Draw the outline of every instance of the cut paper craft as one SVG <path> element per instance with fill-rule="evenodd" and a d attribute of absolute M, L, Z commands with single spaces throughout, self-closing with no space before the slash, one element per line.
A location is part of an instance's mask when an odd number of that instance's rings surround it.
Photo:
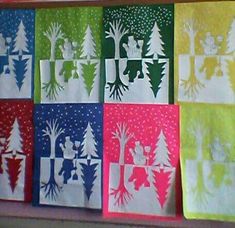
<path fill-rule="evenodd" d="M 103 85 L 104 89 L 104 101 L 112 103 L 169 103 L 173 102 L 173 77 L 172 73 L 173 41 L 173 5 L 152 5 L 150 6 L 138 6 L 104 7 L 103 46 L 103 51 L 105 62 L 104 66 L 105 78 Z M 143 93 L 138 92 L 143 90 Z"/>
<path fill-rule="evenodd" d="M 36 105 L 34 121 L 35 121 L 35 136 L 36 134 L 35 149 L 36 156 L 35 165 L 35 177 L 34 179 L 35 193 L 33 201 L 34 205 L 48 205 L 74 207 L 83 207 L 97 209 L 101 209 L 101 181 L 102 177 L 101 173 L 102 163 L 102 135 L 103 131 L 102 118 L 103 113 L 102 109 L 102 105 L 98 104 L 45 104 L 41 105 Z"/>
<path fill-rule="evenodd" d="M 100 36 L 102 23 L 102 7 L 81 7 L 79 8 L 47 9 L 37 10 L 36 19 L 36 54 L 35 99 L 35 103 L 77 103 L 79 102 L 92 103 L 100 101 L 100 68 L 101 46 L 101 40 Z"/>
<path fill-rule="evenodd" d="M 184 212 L 185 218 L 196 219 L 209 219 L 220 220 L 235 221 L 235 208 L 234 210 L 235 201 L 233 195 L 235 189 L 234 160 L 234 122 L 235 108 L 231 106 L 200 104 L 182 104 L 181 109 L 181 162 L 182 178 L 183 192 Z"/>
<path fill-rule="evenodd" d="M 24 100 L 18 101 L 11 100 L 13 101 L 0 101 L 0 199 L 6 200 L 19 201 L 25 201 L 29 202 L 32 198 L 32 170 L 33 136 L 33 102 Z"/>
<path fill-rule="evenodd" d="M 104 104 L 104 172 L 103 211 L 105 217 L 132 217 L 136 218 L 147 217 L 162 217 L 166 219 L 179 218 L 181 211 L 181 200 L 179 168 L 179 130 L 178 121 L 179 115 L 178 110 L 178 106 L 170 105 L 144 105 Z"/>
<path fill-rule="evenodd" d="M 175 84 L 177 93 L 175 97 L 177 101 L 208 103 L 234 104 L 235 100 L 234 65 L 235 67 L 234 51 L 235 46 L 233 43 L 233 39 L 235 35 L 235 28 L 234 13 L 233 9 L 235 5 L 235 2 L 220 2 L 213 4 L 209 3 L 181 4 L 176 4 L 175 9 Z M 224 19 L 222 20 L 218 20 L 218 15 Z"/>
<path fill-rule="evenodd" d="M 0 98 L 32 98 L 33 73 L 34 51 L 34 20 L 35 14 L 34 10 L 1 10 L 0 15 L 1 26 L 0 29 Z"/>

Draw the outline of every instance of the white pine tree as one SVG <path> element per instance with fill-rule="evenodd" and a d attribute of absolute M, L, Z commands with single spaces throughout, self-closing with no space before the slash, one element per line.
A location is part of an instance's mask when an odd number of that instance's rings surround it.
<path fill-rule="evenodd" d="M 165 136 L 162 130 L 161 130 L 156 144 L 156 148 L 154 152 L 155 154 L 154 162 L 153 165 L 158 166 L 160 166 L 160 168 L 169 167 L 171 167 L 169 155 L 170 155 L 170 153 L 168 149 Z"/>
<path fill-rule="evenodd" d="M 87 156 L 87 159 L 90 160 L 91 158 L 91 156 L 96 157 L 98 157 L 97 152 L 97 147 L 96 149 L 97 143 L 98 142 L 96 142 L 92 127 L 91 128 L 90 122 L 88 122 L 83 139 L 81 146 L 82 146 L 82 152 L 81 156 Z"/>
<path fill-rule="evenodd" d="M 15 45 L 14 43 L 14 48 L 13 52 L 19 52 L 19 55 L 22 55 L 24 50 L 25 53 L 26 52 L 30 51 L 28 50 L 28 46 L 27 44 L 28 40 L 26 36 L 25 27 L 21 19 L 20 25 L 19 23 L 18 29 L 15 40 L 14 41 Z"/>
<path fill-rule="evenodd" d="M 163 37 L 160 34 L 160 30 L 156 22 L 155 21 L 153 28 L 152 27 L 152 32 L 150 36 L 150 38 L 147 44 L 148 46 L 147 51 L 148 51 L 147 55 L 153 55 L 154 60 L 155 59 L 158 59 L 158 55 L 165 56 L 164 52 L 164 48 L 163 47 L 164 43 L 161 38 Z"/>
<path fill-rule="evenodd" d="M 234 18 L 231 24 L 230 29 L 228 33 L 227 40 L 227 53 L 230 53 L 235 51 L 235 18 Z"/>
<path fill-rule="evenodd" d="M 12 152 L 12 154 L 14 157 L 17 153 L 18 152 L 23 153 L 22 148 L 22 140 L 23 142 L 19 128 L 19 124 L 17 119 L 16 117 L 12 126 L 12 130 L 11 130 L 9 138 L 7 140 L 8 143 L 6 152 Z"/>
<path fill-rule="evenodd" d="M 89 25 L 88 25 L 86 30 L 84 40 L 82 44 L 82 52 L 81 57 L 87 57 L 88 61 L 89 60 L 91 59 L 91 57 L 95 57 L 96 56 L 95 49 L 95 43 L 93 38 L 91 29 Z"/>

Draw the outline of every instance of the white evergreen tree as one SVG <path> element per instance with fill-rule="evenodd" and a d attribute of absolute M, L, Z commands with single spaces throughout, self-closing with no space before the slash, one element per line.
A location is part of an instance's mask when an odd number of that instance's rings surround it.
<path fill-rule="evenodd" d="M 235 18 L 234 18 L 231 24 L 230 29 L 228 33 L 227 40 L 227 53 L 230 53 L 235 51 Z"/>
<path fill-rule="evenodd" d="M 14 43 L 14 48 L 13 52 L 18 52 L 20 56 L 21 55 L 23 54 L 23 51 L 26 52 L 30 51 L 28 50 L 28 46 L 27 44 L 28 40 L 26 36 L 25 27 L 22 21 L 22 19 L 18 27 L 18 31 L 16 35 L 16 37 L 14 41 L 15 45 Z"/>
<path fill-rule="evenodd" d="M 14 156 L 18 153 L 16 152 L 23 153 L 22 148 L 22 140 L 23 142 L 21 135 L 19 127 L 19 124 L 17 119 L 16 117 L 12 126 L 12 130 L 11 130 L 9 138 L 7 140 L 8 143 L 6 152 L 12 152 L 12 155 Z"/>
<path fill-rule="evenodd" d="M 162 130 L 161 131 L 158 138 L 155 151 L 154 150 L 155 156 L 153 165 L 160 166 L 160 168 L 169 167 L 171 167 L 169 155 L 170 155 L 170 153 L 168 149 L 165 136 Z"/>
<path fill-rule="evenodd" d="M 156 22 L 155 22 L 153 27 L 152 30 L 152 34 L 151 32 L 150 38 L 147 44 L 148 46 L 147 51 L 148 51 L 147 55 L 153 55 L 154 60 L 155 59 L 158 59 L 158 55 L 165 56 L 164 51 L 164 47 L 163 49 L 164 42 L 162 41 L 162 37 L 160 33 L 160 30 Z"/>
<path fill-rule="evenodd" d="M 82 45 L 82 52 L 81 57 L 87 57 L 88 60 L 92 59 L 91 58 L 91 57 L 95 57 L 96 56 L 95 45 L 94 39 L 92 35 L 92 31 L 89 25 L 88 25 L 86 30 L 84 39 Z"/>
<path fill-rule="evenodd" d="M 81 156 L 87 156 L 87 159 L 90 160 L 91 158 L 91 156 L 96 157 L 98 157 L 97 152 L 97 147 L 96 149 L 97 143 L 98 142 L 96 142 L 92 127 L 91 128 L 90 122 L 88 122 L 83 138 L 82 145 L 82 152 Z"/>

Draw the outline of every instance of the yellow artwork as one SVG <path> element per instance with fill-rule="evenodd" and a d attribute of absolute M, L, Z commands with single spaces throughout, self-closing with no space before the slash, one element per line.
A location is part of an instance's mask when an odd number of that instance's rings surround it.
<path fill-rule="evenodd" d="M 184 3 L 175 5 L 175 91 L 175 98 L 176 102 L 187 101 L 191 102 L 210 103 L 235 104 L 235 2 L 201 2 L 199 3 Z"/>

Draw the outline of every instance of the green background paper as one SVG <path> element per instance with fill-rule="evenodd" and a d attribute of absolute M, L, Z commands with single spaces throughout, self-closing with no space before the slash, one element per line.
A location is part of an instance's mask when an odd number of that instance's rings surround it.
<path fill-rule="evenodd" d="M 213 210 L 213 205 L 211 200 L 218 188 L 222 188 L 221 194 L 217 195 L 216 198 L 218 207 L 223 208 L 222 204 L 226 199 L 231 200 L 235 197 L 225 190 L 232 187 L 235 191 L 234 183 L 233 168 L 228 173 L 229 179 L 224 175 L 227 167 L 232 167 L 235 160 L 235 123 L 235 107 L 228 105 L 219 105 L 197 104 L 181 103 L 181 164 L 182 174 L 183 196 L 183 204 L 184 214 L 186 218 L 217 219 L 222 220 L 235 221 L 235 211 L 230 213 L 229 212 L 229 208 L 235 208 L 228 205 L 228 206 L 218 213 L 212 211 L 208 211 L 207 213 L 198 207 L 197 210 L 191 211 L 191 205 L 187 200 L 195 197 L 194 192 L 204 188 L 201 183 L 202 179 L 201 177 L 204 172 L 205 174 L 205 168 L 201 170 L 201 167 L 207 163 L 211 170 L 210 175 L 204 176 L 205 183 L 207 182 L 205 191 L 202 192 L 208 196 L 207 200 L 210 210 Z M 225 161 L 219 162 L 213 159 L 211 146 L 216 138 L 218 138 L 223 147 L 219 152 L 224 153 L 225 151 L 226 156 Z M 199 179 L 199 185 L 197 185 L 196 189 L 190 188 L 190 183 L 195 180 L 187 179 L 188 173 L 186 172 L 196 172 L 193 168 L 186 170 L 186 160 L 195 163 L 197 168 L 198 176 L 194 183 L 196 184 Z M 202 152 L 202 157 L 198 156 L 198 152 L 196 140 L 192 133 L 193 129 L 195 129 L 199 126 L 201 126 L 203 130 L 201 135 L 203 135 Z M 210 189 L 210 185 L 215 187 Z"/>
<path fill-rule="evenodd" d="M 125 34 L 122 39 L 120 43 L 128 43 L 128 36 L 133 35 L 136 40 L 144 40 L 143 50 L 142 54 L 142 58 L 151 58 L 146 56 L 148 46 L 149 36 L 151 35 L 153 26 L 156 20 L 159 27 L 161 36 L 164 43 L 164 48 L 165 58 L 169 58 L 169 63 L 170 67 L 169 72 L 169 103 L 174 103 L 173 82 L 174 82 L 173 75 L 173 52 L 174 30 L 174 5 L 168 4 L 167 5 L 161 4 L 162 5 L 136 6 L 126 6 L 104 7 L 103 18 L 103 40 L 102 38 L 103 45 L 102 54 L 104 59 L 114 58 L 115 49 L 114 42 L 112 38 L 106 39 L 105 36 L 106 36 L 105 31 L 109 31 L 110 26 L 110 22 L 121 19 L 124 28 L 129 30 L 129 33 Z M 120 58 L 126 58 L 126 52 L 124 48 L 120 44 Z M 103 83 L 103 88 L 106 81 L 104 76 Z M 104 72 L 102 76 L 106 74 Z M 103 72 L 106 70 L 102 69 Z"/>
<path fill-rule="evenodd" d="M 35 57 L 35 86 L 34 97 L 35 103 L 40 103 L 41 98 L 40 87 L 40 83 L 39 60 L 50 59 L 50 43 L 47 37 L 43 36 L 43 32 L 47 31 L 52 22 L 56 22 L 60 24 L 63 32 L 68 39 L 74 41 L 78 42 L 78 51 L 75 57 L 79 58 L 81 54 L 81 47 L 87 26 L 89 24 L 92 30 L 92 33 L 96 47 L 96 55 L 99 59 L 101 56 L 101 42 L 102 16 L 102 7 L 81 7 L 77 8 L 69 8 L 47 9 L 40 9 L 36 10 L 36 28 L 35 35 L 36 39 L 35 44 L 36 50 Z M 56 59 L 62 59 L 62 54 L 58 47 L 64 42 L 61 38 L 56 44 Z"/>

